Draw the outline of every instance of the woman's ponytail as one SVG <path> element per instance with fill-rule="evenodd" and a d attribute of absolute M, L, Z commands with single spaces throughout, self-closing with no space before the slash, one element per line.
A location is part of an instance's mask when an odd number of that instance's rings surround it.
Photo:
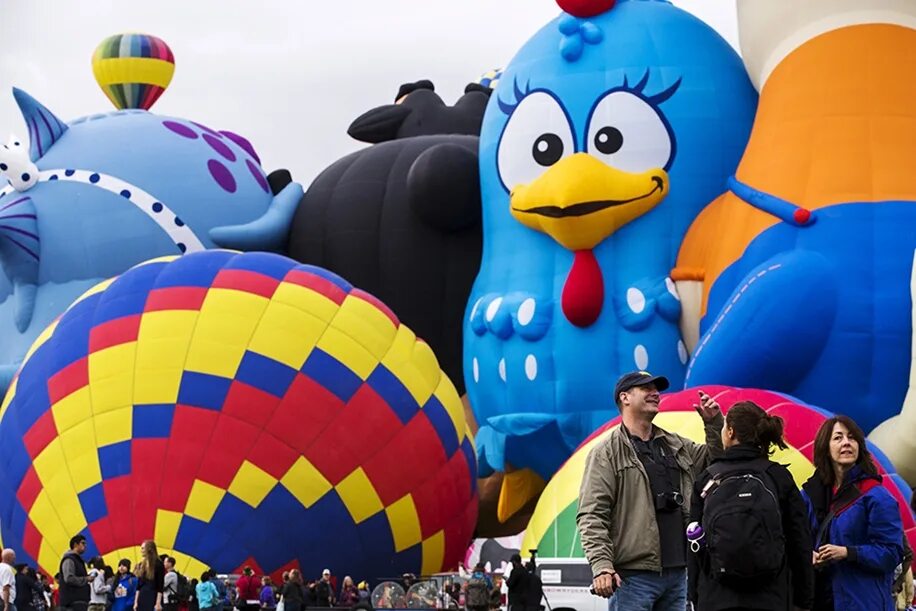
<path fill-rule="evenodd" d="M 782 418 L 777 416 L 773 416 L 766 414 L 758 422 L 756 428 L 758 445 L 769 455 L 772 444 L 782 449 L 786 449 L 788 447 L 783 437 L 784 429 L 784 422 Z"/>
<path fill-rule="evenodd" d="M 770 455 L 772 444 L 784 450 L 788 447 L 783 438 L 784 423 L 781 417 L 768 415 L 764 410 L 752 401 L 742 401 L 733 405 L 725 415 L 727 427 L 732 428 L 739 443 L 755 446 L 759 448 L 763 454 Z"/>

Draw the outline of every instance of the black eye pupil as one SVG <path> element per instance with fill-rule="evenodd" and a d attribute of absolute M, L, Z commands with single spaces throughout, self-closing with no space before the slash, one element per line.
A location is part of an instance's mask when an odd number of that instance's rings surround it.
<path fill-rule="evenodd" d="M 563 154 L 564 150 L 562 141 L 558 135 L 551 133 L 544 133 L 536 139 L 532 148 L 532 154 L 535 161 L 542 166 L 550 166 L 559 161 Z"/>
<path fill-rule="evenodd" d="M 623 144 L 623 134 L 616 128 L 611 126 L 607 126 L 599 130 L 595 137 L 594 143 L 597 150 L 603 154 L 609 155 L 618 152 Z"/>

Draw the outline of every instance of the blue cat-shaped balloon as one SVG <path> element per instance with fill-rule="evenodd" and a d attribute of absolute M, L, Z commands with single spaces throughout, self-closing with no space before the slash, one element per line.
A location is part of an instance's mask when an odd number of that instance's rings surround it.
<path fill-rule="evenodd" d="M 24 91 L 13 89 L 28 130 L 29 142 L 14 139 L 0 149 L 0 168 L 10 183 L 0 191 L 0 397 L 5 391 L 22 358 L 37 335 L 86 289 L 150 258 L 219 247 L 247 250 L 284 250 L 289 225 L 303 191 L 299 184 L 283 180 L 281 171 L 269 181 L 250 142 L 233 133 L 216 131 L 199 123 L 134 109 L 91 115 L 66 124 Z"/>

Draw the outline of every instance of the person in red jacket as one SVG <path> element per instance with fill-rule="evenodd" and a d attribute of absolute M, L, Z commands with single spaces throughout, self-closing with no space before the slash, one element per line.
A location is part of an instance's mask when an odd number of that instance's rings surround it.
<path fill-rule="evenodd" d="M 236 582 L 236 586 L 238 593 L 238 598 L 237 607 L 245 611 L 257 611 L 260 606 L 260 582 L 254 574 L 250 565 L 243 568 L 242 574 Z"/>

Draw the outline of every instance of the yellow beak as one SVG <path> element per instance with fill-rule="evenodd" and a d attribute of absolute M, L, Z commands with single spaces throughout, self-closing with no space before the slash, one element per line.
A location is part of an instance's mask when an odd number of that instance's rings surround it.
<path fill-rule="evenodd" d="M 532 470 L 526 468 L 514 471 L 508 471 L 504 474 L 497 507 L 497 518 L 500 523 L 504 523 L 525 506 L 531 500 L 537 498 L 546 486 L 546 482 Z"/>
<path fill-rule="evenodd" d="M 631 173 L 616 169 L 585 153 L 577 153 L 558 162 L 530 184 L 515 186 L 510 196 L 511 215 L 524 225 L 547 234 L 564 247 L 572 251 L 591 249 L 622 226 L 653 209 L 669 192 L 668 174 L 661 167 L 641 173 Z"/>

